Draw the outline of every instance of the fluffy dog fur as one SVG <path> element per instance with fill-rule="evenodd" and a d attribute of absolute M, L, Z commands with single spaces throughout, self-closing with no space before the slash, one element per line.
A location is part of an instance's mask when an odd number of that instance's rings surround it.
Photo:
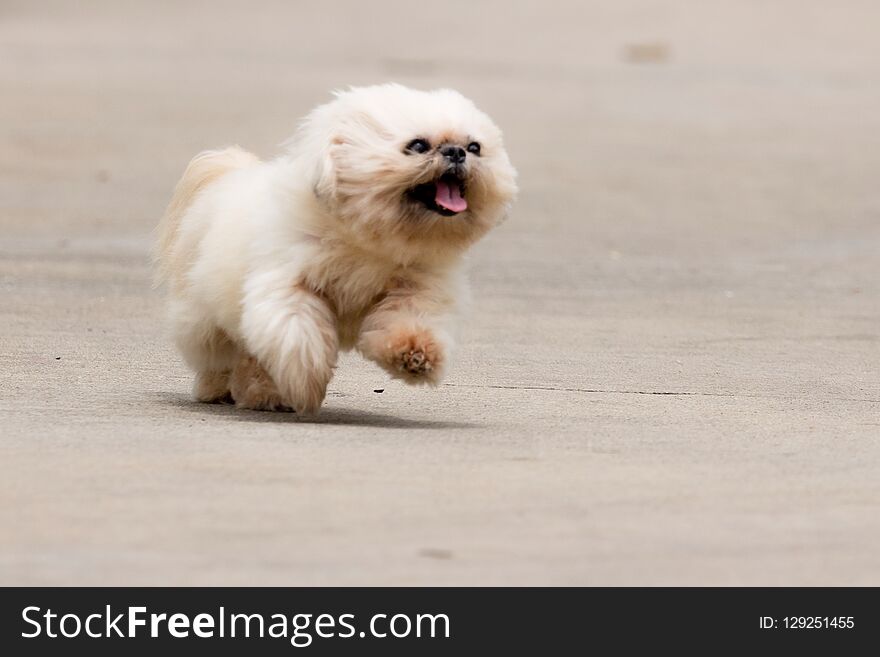
<path fill-rule="evenodd" d="M 457 303 L 467 294 L 459 263 L 465 249 L 503 219 L 516 193 L 515 172 L 504 149 L 500 130 L 466 98 L 452 90 L 421 92 L 393 84 L 337 92 L 334 101 L 313 110 L 281 156 L 266 163 L 237 147 L 201 153 L 190 162 L 159 225 L 156 255 L 159 281 L 168 282 L 170 315 L 175 340 L 187 364 L 196 371 L 195 397 L 203 402 L 232 401 L 244 408 L 315 413 L 323 401 L 340 349 L 354 348 L 394 376 L 410 383 L 438 383 L 449 360 Z"/>

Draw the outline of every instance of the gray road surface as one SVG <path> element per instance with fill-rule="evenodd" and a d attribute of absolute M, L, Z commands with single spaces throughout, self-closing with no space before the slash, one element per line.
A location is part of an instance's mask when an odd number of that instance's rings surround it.
<path fill-rule="evenodd" d="M 880 47 L 877 3 L 804 1 L 471 3 L 447 0 L 442 10 L 408 1 L 335 3 L 7 2 L 0 11 L 0 584 L 880 584 Z M 521 178 L 522 196 L 511 219 L 476 249 L 471 259 L 476 301 L 456 368 L 439 390 L 408 389 L 354 356 L 344 359 L 318 422 L 189 402 L 190 377 L 162 332 L 160 294 L 149 285 L 149 235 L 186 160 L 199 149 L 236 143 L 269 157 L 306 111 L 337 87 L 389 80 L 421 87 L 453 86 L 472 97 L 502 125 Z"/>

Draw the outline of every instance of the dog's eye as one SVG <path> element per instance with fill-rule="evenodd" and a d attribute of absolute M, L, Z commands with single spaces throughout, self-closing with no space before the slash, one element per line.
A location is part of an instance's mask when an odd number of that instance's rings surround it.
<path fill-rule="evenodd" d="M 415 139 L 407 144 L 406 149 L 409 152 L 422 154 L 430 150 L 430 145 L 427 140 L 421 139 Z"/>
<path fill-rule="evenodd" d="M 475 155 L 480 156 L 481 152 L 481 145 L 477 142 L 471 142 L 467 147 L 467 151 Z"/>

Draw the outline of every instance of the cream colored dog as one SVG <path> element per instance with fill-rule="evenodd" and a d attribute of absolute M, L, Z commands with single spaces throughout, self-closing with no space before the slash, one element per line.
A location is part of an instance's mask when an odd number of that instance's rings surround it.
<path fill-rule="evenodd" d="M 504 149 L 500 130 L 467 99 L 453 90 L 417 91 L 398 85 L 382 85 L 339 92 L 333 101 L 312 111 L 282 156 L 267 163 L 236 147 L 201 153 L 190 162 L 160 223 L 157 256 L 159 280 L 168 282 L 173 333 L 186 362 L 196 371 L 195 397 L 204 402 L 231 401 L 244 408 L 315 413 L 322 403 L 340 350 L 354 348 L 393 375 L 411 383 L 438 383 L 450 355 L 457 302 L 467 293 L 459 262 L 464 250 L 504 218 L 516 193 L 515 172 Z"/>

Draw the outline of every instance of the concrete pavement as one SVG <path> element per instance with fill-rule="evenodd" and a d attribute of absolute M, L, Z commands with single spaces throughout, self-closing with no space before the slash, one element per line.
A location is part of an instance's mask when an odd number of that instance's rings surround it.
<path fill-rule="evenodd" d="M 433 9 L 406 2 L 327 3 L 4 3 L 0 11 L 0 530 L 0 584 L 793 584 L 880 585 L 880 78 L 879 9 L 871 2 L 690 3 L 641 0 L 622 3 L 443 3 L 449 24 L 432 25 Z M 512 218 L 476 249 L 471 260 L 475 303 L 459 357 L 446 385 L 436 390 L 406 388 L 354 356 L 343 359 L 321 417 L 309 423 L 290 415 L 244 412 L 189 402 L 190 377 L 161 330 L 161 295 L 150 288 L 147 255 L 151 231 L 186 160 L 199 149 L 235 143 L 268 157 L 306 111 L 336 87 L 390 80 L 422 87 L 453 86 L 475 99 L 504 128 L 523 192 Z"/>

